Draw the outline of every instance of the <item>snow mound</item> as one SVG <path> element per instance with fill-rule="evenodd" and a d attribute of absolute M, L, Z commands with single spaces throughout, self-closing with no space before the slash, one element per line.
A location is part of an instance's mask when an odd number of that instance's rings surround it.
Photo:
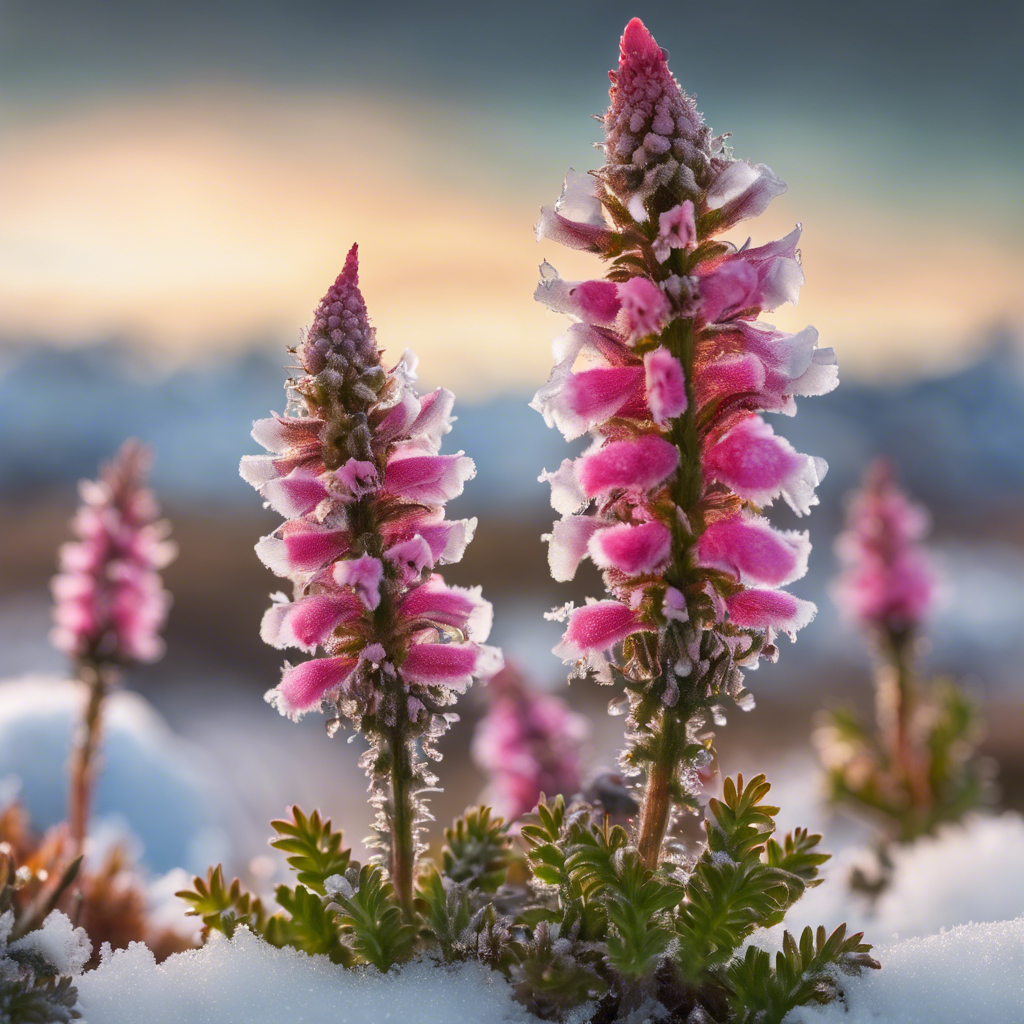
<path fill-rule="evenodd" d="M 225 833 L 218 823 L 223 802 L 210 780 L 214 773 L 203 770 L 202 753 L 174 734 L 145 698 L 128 690 L 117 690 L 106 701 L 100 771 L 95 801 L 93 836 L 122 839 L 127 830 L 141 841 L 140 861 L 159 874 L 178 866 L 204 873 L 209 864 L 225 859 L 230 849 Z M 0 784 L 0 797 L 17 796 L 26 806 L 34 828 L 44 829 L 66 819 L 67 769 L 72 735 L 86 697 L 81 683 L 39 676 L 0 683 Z"/>
<path fill-rule="evenodd" d="M 500 975 L 474 962 L 444 968 L 427 961 L 414 962 L 383 975 L 371 968 L 344 970 L 323 957 L 273 947 L 241 928 L 230 941 L 215 933 L 203 949 L 172 955 L 158 967 L 149 949 L 138 943 L 105 957 L 100 967 L 78 978 L 79 1006 L 89 1024 L 243 1024 L 396 1024 L 533 1024 L 537 1019 L 513 1001 L 511 989 Z"/>
<path fill-rule="evenodd" d="M 791 932 L 808 925 L 825 924 L 829 929 L 845 921 L 853 931 L 865 931 L 867 940 L 873 942 L 930 935 L 959 925 L 1000 921 L 1024 915 L 1024 820 L 1016 813 L 1007 813 L 996 817 L 973 815 L 961 825 L 942 826 L 937 836 L 923 838 L 908 846 L 893 849 L 894 879 L 872 913 L 864 902 L 851 894 L 847 886 L 850 870 L 864 855 L 862 850 L 848 849 L 824 866 L 825 883 L 808 891 L 787 916 L 786 923 Z"/>
<path fill-rule="evenodd" d="M 836 1004 L 820 1008 L 800 1008 L 787 1015 L 785 1024 L 979 1024 L 1008 1024 L 1024 1020 L 1024 917 L 1016 920 L 959 927 L 939 934 L 907 940 L 873 951 L 883 968 L 843 982 L 847 1006 Z"/>
<path fill-rule="evenodd" d="M 74 926 L 69 918 L 62 912 L 55 910 L 49 913 L 41 926 L 10 945 L 10 951 L 35 953 L 61 975 L 78 975 L 92 955 L 92 944 L 83 928 Z"/>

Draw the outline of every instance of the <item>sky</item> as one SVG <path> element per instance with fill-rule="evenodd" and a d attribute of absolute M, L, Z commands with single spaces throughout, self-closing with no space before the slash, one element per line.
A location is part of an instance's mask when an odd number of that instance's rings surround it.
<path fill-rule="evenodd" d="M 0 339 L 68 344 L 115 336 L 164 361 L 213 359 L 251 343 L 280 346 L 295 341 L 354 240 L 360 243 L 364 292 L 385 349 L 418 351 L 425 376 L 471 397 L 538 386 L 550 366 L 549 340 L 565 323 L 531 300 L 539 262 L 549 259 L 566 278 L 597 275 L 597 260 L 533 239 L 537 209 L 557 196 L 565 169 L 597 167 L 598 123 L 622 27 L 633 13 L 644 18 L 716 132 L 731 131 L 735 154 L 769 164 L 791 187 L 762 218 L 746 225 L 758 245 L 802 222 L 806 283 L 799 305 L 772 315 L 781 328 L 815 324 L 848 373 L 871 377 L 929 372 L 969 358 L 997 326 L 1024 331 L 1019 299 L 1024 289 L 1024 127 L 1020 114 L 1023 5 L 879 2 L 702 5 L 681 3 L 469 4 L 291 2 L 139 4 L 116 0 L 97 5 L 0 0 Z"/>

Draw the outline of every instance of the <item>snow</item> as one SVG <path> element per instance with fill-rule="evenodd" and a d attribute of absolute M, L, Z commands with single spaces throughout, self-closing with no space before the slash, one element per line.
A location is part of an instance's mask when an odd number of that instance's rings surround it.
<path fill-rule="evenodd" d="M 847 881 L 851 868 L 865 856 L 862 848 L 846 849 L 824 866 L 825 883 L 808 891 L 787 916 L 789 930 L 821 924 L 831 928 L 845 921 L 853 931 L 865 931 L 868 941 L 881 942 L 925 936 L 960 925 L 999 921 L 1024 916 L 1024 820 L 1016 813 L 995 816 L 970 815 L 962 826 L 943 826 L 937 836 L 924 838 L 912 845 L 893 850 L 894 878 L 873 911 L 848 891 Z"/>
<path fill-rule="evenodd" d="M 89 1024 L 181 1024 L 281 1024 L 381 1024 L 402 1021 L 418 1024 L 531 1024 L 537 1020 L 513 1000 L 512 991 L 501 975 L 473 962 L 444 968 L 423 959 L 383 975 L 373 969 L 344 970 L 323 957 L 270 946 L 243 928 L 230 940 L 215 934 L 203 949 L 174 955 L 158 966 L 149 950 L 139 943 L 106 957 L 100 967 L 78 978 L 79 1006 Z"/>
<path fill-rule="evenodd" d="M 906 940 L 874 950 L 883 968 L 843 982 L 847 1008 L 839 1004 L 821 1008 L 800 1008 L 789 1013 L 784 1024 L 987 1024 L 1024 1021 L 1024 917 L 1011 921 L 962 926 L 936 935 Z"/>
<path fill-rule="evenodd" d="M 78 976 L 92 955 L 92 944 L 83 928 L 74 926 L 69 918 L 62 912 L 54 910 L 44 920 L 41 927 L 29 933 L 9 946 L 9 950 L 15 952 L 32 952 L 38 954 L 59 974 Z"/>
<path fill-rule="evenodd" d="M 142 864 L 158 873 L 180 866 L 198 873 L 227 856 L 230 846 L 221 822 L 224 801 L 210 779 L 217 777 L 205 767 L 204 753 L 174 734 L 151 705 L 135 692 L 119 690 L 110 695 L 105 705 L 103 748 L 97 788 L 92 853 L 114 841 L 138 842 Z M 57 678 L 38 676 L 0 683 L 0 796 L 9 799 L 16 794 L 28 809 L 33 827 L 41 830 L 64 820 L 66 813 L 66 773 L 72 735 L 85 699 L 81 684 Z"/>

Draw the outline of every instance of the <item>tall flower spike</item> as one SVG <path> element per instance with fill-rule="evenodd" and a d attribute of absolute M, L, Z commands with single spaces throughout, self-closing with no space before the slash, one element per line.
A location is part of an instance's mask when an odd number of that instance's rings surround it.
<path fill-rule="evenodd" d="M 145 482 L 151 459 L 148 449 L 135 440 L 127 440 L 112 461 L 102 466 L 99 480 L 80 483 L 81 504 L 71 525 L 78 540 L 63 545 L 60 551 L 60 572 L 52 581 L 55 626 L 50 636 L 55 646 L 73 660 L 78 677 L 88 686 L 88 700 L 72 754 L 69 819 L 72 842 L 80 850 L 87 828 L 101 724 L 102 701 L 115 679 L 116 671 L 132 663 L 156 661 L 164 652 L 160 633 L 170 605 L 170 594 L 164 589 L 159 572 L 175 558 L 176 546 L 167 539 L 169 524 L 159 520 L 159 506 Z"/>
<path fill-rule="evenodd" d="M 487 688 L 491 701 L 490 709 L 477 727 L 472 748 L 474 759 L 490 778 L 488 797 L 497 813 L 509 821 L 516 821 L 535 808 L 541 793 L 551 798 L 562 795 L 570 799 L 581 787 L 580 745 L 587 731 L 586 719 L 572 712 L 559 698 L 538 691 L 515 669 L 507 667 L 490 680 Z"/>
<path fill-rule="evenodd" d="M 790 336 L 756 320 L 761 312 L 796 299 L 803 278 L 797 246 L 800 228 L 776 243 L 738 247 L 715 236 L 743 219 L 757 215 L 786 187 L 766 166 L 739 161 L 710 130 L 668 69 L 667 56 L 637 18 L 625 28 L 605 118 L 605 165 L 587 179 L 570 171 L 558 207 L 542 211 L 537 235 L 594 252 L 611 264 L 604 280 L 565 282 L 545 263 L 536 298 L 577 321 L 555 347 L 557 366 L 532 404 L 570 439 L 589 431 L 594 442 L 582 456 L 541 477 L 552 483 L 552 504 L 562 516 L 550 535 L 550 563 L 556 579 L 570 579 L 584 556 L 602 569 L 610 598 L 569 612 L 566 633 L 556 652 L 603 683 L 622 678 L 629 692 L 631 736 L 623 767 L 647 777 L 637 843 L 647 865 L 656 866 L 675 804 L 696 806 L 695 773 L 710 756 L 707 722 L 730 699 L 751 707 L 741 670 L 776 657 L 775 634 L 795 634 L 815 613 L 814 606 L 779 589 L 805 573 L 810 546 L 806 532 L 777 532 L 760 513 L 780 496 L 799 514 L 809 513 L 826 466 L 822 460 L 799 453 L 757 414 L 765 412 L 795 413 L 795 396 L 825 394 L 838 384 L 834 353 L 818 347 L 813 327 Z"/>
<path fill-rule="evenodd" d="M 338 713 L 327 724 L 333 736 L 343 716 L 368 738 L 370 748 L 364 760 L 378 813 L 377 825 L 391 877 L 403 906 L 410 911 L 417 836 L 426 811 L 419 794 L 437 783 L 419 756 L 439 757 L 433 744 L 457 716 L 446 710 L 475 677 L 489 677 L 501 667 L 501 652 L 485 645 L 493 612 L 478 590 L 447 585 L 434 567 L 460 559 L 477 520 L 447 521 L 443 507 L 476 472 L 465 454 L 439 455 L 441 436 L 450 429 L 453 396 L 442 388 L 421 398 L 413 389 L 415 362 L 409 353 L 386 371 L 358 284 L 357 247 L 353 245 L 340 275 L 319 305 L 311 328 L 297 350 L 301 372 L 286 384 L 290 399 L 287 413 L 256 422 L 252 435 L 269 453 L 242 458 L 240 472 L 287 521 L 256 545 L 258 556 L 274 572 L 292 582 L 293 596 L 277 595 L 263 618 L 261 636 L 275 648 L 294 647 L 317 656 L 285 668 L 280 682 L 266 699 L 292 720 L 326 705 Z"/>

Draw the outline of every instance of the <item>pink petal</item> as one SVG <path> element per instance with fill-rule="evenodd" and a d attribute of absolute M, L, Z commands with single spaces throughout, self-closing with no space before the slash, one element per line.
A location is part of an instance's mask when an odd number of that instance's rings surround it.
<path fill-rule="evenodd" d="M 279 648 L 292 646 L 311 651 L 328 640 L 338 626 L 358 618 L 363 613 L 363 604 L 352 594 L 345 591 L 335 594 L 319 594 L 291 602 L 273 605 L 265 614 L 261 626 L 261 638 L 270 645 Z"/>
<path fill-rule="evenodd" d="M 680 363 L 667 349 L 659 348 L 646 354 L 644 359 L 647 401 L 654 421 L 661 426 L 686 411 L 688 401 L 686 391 L 684 372 Z"/>
<path fill-rule="evenodd" d="M 383 579 L 383 566 L 380 560 L 367 555 L 355 559 L 339 560 L 332 568 L 332 578 L 338 586 L 351 587 L 358 598 L 367 609 L 374 610 L 380 605 L 380 585 Z"/>
<path fill-rule="evenodd" d="M 296 721 L 307 712 L 320 709 L 324 698 L 330 692 L 339 689 L 359 663 L 356 659 L 341 657 L 311 659 L 296 666 L 287 666 L 280 682 L 277 687 L 267 692 L 264 698 L 282 714 Z"/>
<path fill-rule="evenodd" d="M 348 492 L 357 498 L 373 492 L 378 488 L 379 484 L 376 466 L 372 462 L 362 461 L 351 458 L 335 472 L 335 476 Z"/>
<path fill-rule="evenodd" d="M 769 504 L 773 498 L 782 495 L 798 515 L 807 514 L 818 499 L 813 490 L 825 475 L 827 464 L 821 459 L 800 454 L 783 438 L 775 435 L 773 429 L 759 417 L 749 416 L 708 450 L 704 456 L 704 469 L 707 477 L 724 483 L 742 498 L 760 505 Z"/>
<path fill-rule="evenodd" d="M 542 413 L 548 426 L 557 427 L 569 441 L 581 436 L 595 425 L 611 417 L 640 392 L 644 372 L 641 366 L 600 367 L 573 374 L 564 363 L 556 366 L 547 385 L 539 390 L 530 406 Z"/>
<path fill-rule="evenodd" d="M 588 543 L 594 532 L 604 525 L 600 519 L 590 515 L 568 515 L 554 523 L 552 532 L 548 537 L 549 546 L 548 559 L 552 577 L 558 582 L 567 582 L 573 578 L 581 560 L 586 555 Z"/>
<path fill-rule="evenodd" d="M 384 557 L 398 568 L 403 580 L 407 584 L 419 578 L 425 570 L 432 567 L 434 563 L 434 556 L 430 545 L 424 537 L 418 534 L 416 536 L 396 544 L 385 551 Z"/>
<path fill-rule="evenodd" d="M 261 493 L 271 507 L 281 515 L 288 519 L 294 519 L 312 512 L 322 500 L 328 497 L 329 492 L 319 478 L 305 470 L 295 469 L 285 477 L 268 481 L 262 486 Z"/>
<path fill-rule="evenodd" d="M 420 411 L 408 432 L 419 441 L 426 442 L 427 447 L 435 454 L 439 449 L 441 437 L 451 430 L 454 396 L 452 392 L 442 387 L 420 398 Z"/>
<path fill-rule="evenodd" d="M 462 493 L 465 482 L 475 475 L 474 462 L 460 453 L 453 455 L 414 455 L 403 458 L 392 458 L 386 466 L 384 485 L 388 492 L 411 501 L 435 505 L 440 505 Z"/>
<path fill-rule="evenodd" d="M 778 587 L 792 582 L 805 574 L 811 547 L 808 532 L 777 532 L 762 518 L 737 515 L 710 524 L 697 542 L 697 556 L 702 565 L 721 569 L 732 574 L 745 583 Z"/>
<path fill-rule="evenodd" d="M 595 564 L 602 568 L 613 568 L 631 576 L 655 572 L 666 564 L 671 554 L 671 531 L 661 523 L 653 521 L 638 525 L 621 524 L 602 530 L 594 535 L 589 544 L 589 549 Z"/>
<path fill-rule="evenodd" d="M 576 474 L 586 496 L 593 497 L 606 494 L 618 488 L 649 490 L 674 473 L 679 457 L 677 449 L 667 441 L 654 435 L 646 435 L 636 439 L 610 442 L 596 452 L 580 457 Z"/>
<path fill-rule="evenodd" d="M 756 629 L 771 629 L 793 634 L 811 622 L 816 614 L 816 606 L 811 602 L 796 598 L 784 591 L 770 590 L 753 590 L 747 589 L 725 599 L 730 619 L 737 626 Z"/>
<path fill-rule="evenodd" d="M 700 278 L 699 287 L 701 302 L 700 313 L 705 322 L 710 323 L 722 321 L 758 304 L 759 284 L 758 272 L 752 264 L 739 260 L 728 260 L 706 275 Z"/>
<path fill-rule="evenodd" d="M 702 407 L 710 402 L 742 395 L 752 395 L 758 393 L 765 385 L 766 376 L 764 364 L 758 357 L 752 354 L 728 356 L 702 367 L 697 378 L 696 397 L 698 406 Z"/>
<path fill-rule="evenodd" d="M 348 549 L 350 538 L 344 530 L 332 530 L 300 520 L 293 520 L 283 525 L 278 532 L 279 536 L 264 537 L 256 544 L 256 551 L 261 561 L 277 575 L 287 577 L 297 574 L 312 572 L 323 567 Z"/>
<path fill-rule="evenodd" d="M 635 611 L 616 601 L 604 600 L 576 609 L 570 615 L 568 626 L 560 643 L 552 651 L 566 662 L 577 661 L 589 653 L 607 651 L 632 633 L 653 628 L 649 623 L 642 622 Z"/>
<path fill-rule="evenodd" d="M 250 435 L 267 451 L 280 455 L 302 448 L 320 447 L 320 433 L 324 425 L 322 420 L 314 417 L 291 417 L 272 414 L 271 417 L 255 421 Z"/>
<path fill-rule="evenodd" d="M 608 327 L 612 327 L 621 308 L 616 285 L 608 281 L 598 280 L 579 282 L 563 281 L 549 264 L 543 264 L 542 269 L 542 279 L 535 293 L 535 298 L 556 312 L 567 314 L 589 324 Z"/>
<path fill-rule="evenodd" d="M 461 692 L 469 686 L 474 676 L 485 677 L 495 674 L 503 665 L 500 650 L 467 641 L 467 643 L 419 643 L 411 645 L 408 655 L 398 671 L 408 684 L 428 685 L 438 685 Z"/>
<path fill-rule="evenodd" d="M 477 643 L 487 640 L 493 621 L 493 606 L 481 597 L 481 588 L 464 588 L 447 585 L 440 576 L 435 575 L 412 590 L 399 606 L 399 613 L 410 619 L 426 619 L 461 630 Z"/>
<path fill-rule="evenodd" d="M 537 241 L 547 238 L 570 248 L 598 253 L 606 250 L 614 237 L 614 233 L 607 223 L 602 205 L 596 194 L 597 183 L 593 176 L 579 174 L 571 168 L 566 176 L 561 195 L 553 208 L 542 207 L 540 220 L 536 227 Z"/>
<path fill-rule="evenodd" d="M 636 276 L 617 286 L 617 293 L 626 323 L 628 340 L 633 343 L 646 336 L 660 333 L 668 321 L 671 312 L 668 300 L 663 292 L 647 277 Z"/>
<path fill-rule="evenodd" d="M 697 236 L 694 215 L 694 203 L 688 199 L 681 204 L 659 215 L 659 231 L 654 243 L 654 252 L 657 259 L 663 261 L 668 259 L 673 249 L 689 250 L 696 246 Z"/>
<path fill-rule="evenodd" d="M 588 501 L 577 477 L 577 466 L 573 460 L 564 459 L 558 470 L 551 472 L 544 470 L 538 479 L 541 483 L 548 482 L 551 487 L 551 506 L 563 516 L 569 516 L 579 511 Z"/>
<path fill-rule="evenodd" d="M 726 165 L 711 184 L 705 196 L 706 209 L 720 211 L 714 223 L 714 231 L 722 231 L 742 220 L 759 216 L 767 207 L 772 199 L 786 191 L 786 185 L 764 164 L 752 165 L 748 162 L 736 160 Z"/>

